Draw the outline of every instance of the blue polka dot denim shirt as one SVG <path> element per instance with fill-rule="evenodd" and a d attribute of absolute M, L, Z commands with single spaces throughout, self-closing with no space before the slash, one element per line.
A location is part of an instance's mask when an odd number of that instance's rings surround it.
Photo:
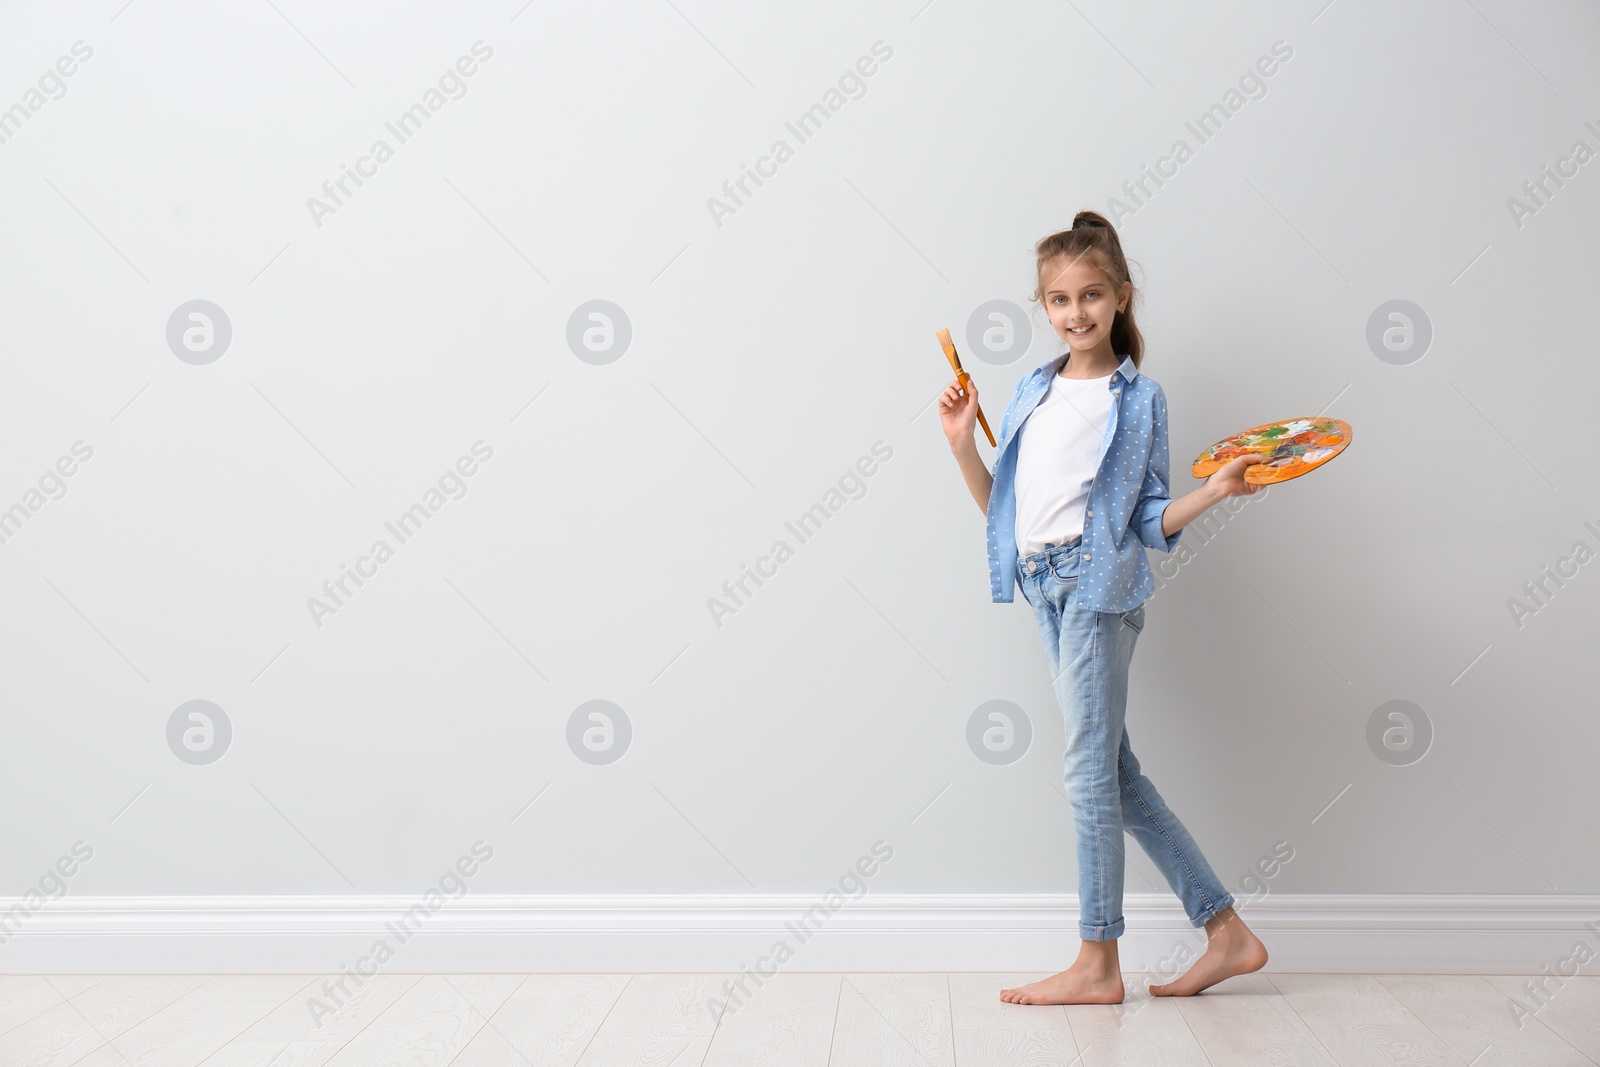
<path fill-rule="evenodd" d="M 1096 476 L 1091 485 L 1080 552 L 1077 594 L 1083 606 L 1106 612 L 1125 612 L 1145 601 L 1154 592 L 1154 580 L 1143 548 L 1172 552 L 1182 532 L 1163 537 L 1162 518 L 1170 498 L 1167 408 L 1161 385 L 1139 371 L 1126 355 L 1107 383 L 1114 396 Z M 1017 577 L 1015 486 L 1018 431 L 1048 390 L 1052 378 L 1067 360 L 1064 352 L 1020 381 L 1002 420 L 987 516 L 987 543 L 993 603 L 1013 602 Z"/>

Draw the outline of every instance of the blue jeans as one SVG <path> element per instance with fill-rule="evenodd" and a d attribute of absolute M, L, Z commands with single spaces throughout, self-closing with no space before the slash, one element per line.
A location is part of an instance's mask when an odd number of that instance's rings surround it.
<path fill-rule="evenodd" d="M 1126 928 L 1122 912 L 1125 864 L 1122 840 L 1124 830 L 1138 841 L 1181 901 L 1190 922 L 1197 927 L 1234 902 L 1177 816 L 1169 809 L 1134 757 L 1125 725 L 1129 664 L 1146 615 L 1143 604 L 1123 613 L 1101 612 L 1078 606 L 1079 538 L 1017 560 L 1021 587 L 1034 612 L 1050 661 L 1054 688 L 1065 721 L 1064 779 L 1075 822 L 1081 940 L 1098 941 L 1119 938 Z"/>

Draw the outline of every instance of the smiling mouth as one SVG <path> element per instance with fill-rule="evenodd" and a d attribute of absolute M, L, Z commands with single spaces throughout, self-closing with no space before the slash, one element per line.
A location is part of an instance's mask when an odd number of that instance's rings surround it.
<path fill-rule="evenodd" d="M 1069 327 L 1067 331 L 1070 335 L 1082 336 L 1094 328 L 1093 323 L 1083 327 Z"/>

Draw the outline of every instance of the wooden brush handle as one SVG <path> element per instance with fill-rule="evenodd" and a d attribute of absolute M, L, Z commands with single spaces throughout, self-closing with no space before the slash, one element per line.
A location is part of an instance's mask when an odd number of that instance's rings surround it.
<path fill-rule="evenodd" d="M 967 390 L 971 376 L 963 369 L 948 329 L 940 329 L 936 335 L 947 358 L 963 390 Z M 983 413 L 981 405 L 977 405 L 976 416 L 991 446 L 997 447 L 996 439 Z"/>

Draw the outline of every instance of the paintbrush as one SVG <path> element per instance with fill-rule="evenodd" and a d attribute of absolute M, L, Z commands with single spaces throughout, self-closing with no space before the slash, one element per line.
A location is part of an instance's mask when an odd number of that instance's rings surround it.
<path fill-rule="evenodd" d="M 950 334 L 949 329 L 940 329 L 936 335 L 964 393 L 967 389 L 970 377 L 962 367 Z M 976 416 L 986 435 L 991 446 L 996 448 L 996 440 L 982 411 L 981 406 L 977 406 Z"/>

